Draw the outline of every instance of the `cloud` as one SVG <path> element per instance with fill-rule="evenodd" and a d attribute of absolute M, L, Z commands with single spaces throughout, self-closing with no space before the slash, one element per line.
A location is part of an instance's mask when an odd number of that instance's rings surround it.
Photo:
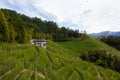
<path fill-rule="evenodd" d="M 51 20 L 56 21 L 59 25 L 60 26 L 64 26 L 69 27 L 74 29 L 85 30 L 89 33 L 94 32 L 98 32 L 106 30 L 120 30 L 120 4 L 119 6 L 120 0 L 49 0 L 51 1 L 47 0 L 0 0 L 1 5 L 0 6 L 2 8 L 7 8 L 15 10 L 18 12 L 25 14 L 29 16 L 34 17 L 34 16 L 39 17 L 45 20 Z"/>
<path fill-rule="evenodd" d="M 73 21 L 68 20 L 64 20 L 64 21 L 58 23 L 61 28 L 63 26 L 67 28 L 70 27 L 72 29 L 76 30 L 78 25 L 78 24 L 73 22 Z"/>
<path fill-rule="evenodd" d="M 0 6 L 2 8 L 6 8 L 16 10 L 16 11 L 21 13 L 24 14 L 29 15 L 27 16 L 36 17 L 34 16 L 39 17 L 45 20 L 50 20 L 57 21 L 57 17 L 54 15 L 44 10 L 43 8 L 39 7 L 37 6 L 39 5 L 35 6 L 36 4 L 37 3 L 32 1 L 34 0 L 28 0 L 30 1 L 26 0 L 18 0 L 20 1 L 16 0 L 6 0 L 4 1 L 0 1 L 0 2 L 4 5 Z"/>

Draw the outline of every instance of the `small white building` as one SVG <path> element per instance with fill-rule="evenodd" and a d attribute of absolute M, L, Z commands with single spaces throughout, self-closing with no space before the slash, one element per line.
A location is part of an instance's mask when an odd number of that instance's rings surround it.
<path fill-rule="evenodd" d="M 44 48 L 46 48 L 46 40 L 44 39 L 33 39 L 29 42 L 32 42 L 30 43 L 36 46 L 40 46 Z"/>

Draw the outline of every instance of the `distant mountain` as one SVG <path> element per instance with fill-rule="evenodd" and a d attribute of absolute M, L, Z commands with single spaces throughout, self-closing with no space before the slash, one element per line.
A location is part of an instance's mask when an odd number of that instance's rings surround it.
<path fill-rule="evenodd" d="M 120 36 L 120 31 L 115 32 L 111 31 L 105 31 L 98 33 L 94 33 L 88 34 L 93 37 L 106 36 Z"/>

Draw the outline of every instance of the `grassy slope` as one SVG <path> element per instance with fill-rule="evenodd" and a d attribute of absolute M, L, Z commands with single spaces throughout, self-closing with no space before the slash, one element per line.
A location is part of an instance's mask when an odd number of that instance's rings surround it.
<path fill-rule="evenodd" d="M 102 42 L 94 38 L 89 38 L 85 40 L 77 40 L 65 42 L 60 42 L 59 44 L 68 49 L 77 53 L 78 53 L 79 56 L 79 53 L 85 53 L 90 50 L 101 49 L 107 50 L 109 54 L 110 52 L 113 56 L 114 55 L 120 56 L 120 51 L 116 50 L 115 48 L 111 47 L 106 44 L 105 44 Z M 76 53 L 75 55 L 77 55 Z"/>
<path fill-rule="evenodd" d="M 108 80 L 116 80 L 120 79 L 120 74 L 114 71 L 100 67 L 96 66 L 95 65 L 77 58 L 70 55 L 68 54 L 75 53 L 77 52 L 75 50 L 75 52 L 65 48 L 51 41 L 48 41 L 47 44 L 47 49 L 44 49 L 32 46 L 33 45 L 13 45 L 7 44 L 0 45 L 0 74 L 1 76 L 5 73 L 10 70 L 12 70 L 12 72 L 1 79 L 4 80 L 11 80 L 15 78 L 15 76 L 19 74 L 20 74 L 19 77 L 17 77 L 17 80 L 29 80 L 27 79 L 36 80 L 74 80 Z M 45 77 L 46 78 L 42 78 L 37 75 L 37 73 L 42 73 Z M 24 69 L 26 69 L 26 72 L 22 72 L 21 75 L 20 72 Z M 34 71 L 36 73 L 31 73 Z"/>

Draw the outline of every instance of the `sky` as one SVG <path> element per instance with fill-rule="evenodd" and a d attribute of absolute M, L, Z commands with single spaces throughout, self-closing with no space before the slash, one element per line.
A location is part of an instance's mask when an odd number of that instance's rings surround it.
<path fill-rule="evenodd" d="M 0 0 L 0 8 L 5 8 L 17 11 L 19 13 L 21 13 L 31 17 L 36 17 L 41 18 L 44 20 L 48 20 L 57 22 L 59 26 L 63 26 L 68 27 L 75 30 L 75 29 L 82 30 L 86 30 L 88 34 L 89 33 L 95 33 L 103 31 L 120 31 L 120 0 Z"/>

